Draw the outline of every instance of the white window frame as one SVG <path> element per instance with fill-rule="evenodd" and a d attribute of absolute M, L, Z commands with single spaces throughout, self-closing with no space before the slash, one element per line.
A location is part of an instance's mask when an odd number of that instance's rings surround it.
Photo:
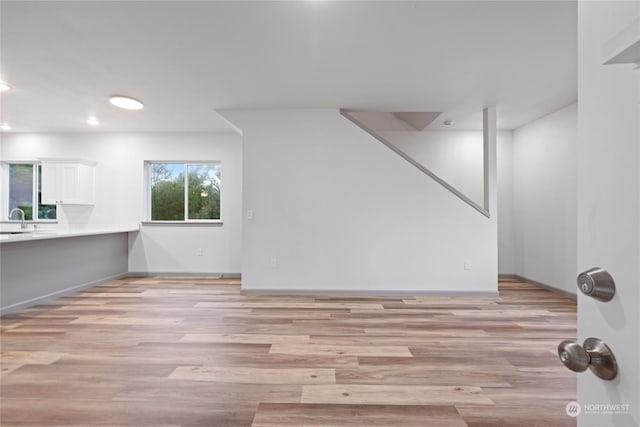
<path fill-rule="evenodd" d="M 42 166 L 41 161 L 18 160 L 14 161 L 2 161 L 2 196 L 0 213 L 1 217 L 0 222 L 7 222 L 14 223 L 22 221 L 15 215 L 14 219 L 9 219 L 8 215 L 10 211 L 9 207 L 10 173 L 10 165 L 30 165 L 35 169 L 35 173 L 32 173 L 32 207 L 32 214 L 34 217 L 30 220 L 25 221 L 29 223 L 57 223 L 59 212 L 56 204 L 56 219 L 44 219 L 38 218 L 38 174 L 39 176 L 38 168 Z"/>
<path fill-rule="evenodd" d="M 194 160 L 190 161 L 176 160 L 144 160 L 145 202 L 145 216 L 146 220 L 141 223 L 147 225 L 194 225 L 203 224 L 222 225 L 223 208 L 222 197 L 223 191 L 222 168 L 222 162 L 219 160 Z M 152 220 L 152 198 L 151 165 L 160 163 L 175 164 L 183 164 L 185 173 L 184 202 L 184 207 L 183 220 Z M 188 219 L 188 167 L 191 165 L 209 165 L 211 164 L 217 164 L 220 168 L 220 219 Z"/>

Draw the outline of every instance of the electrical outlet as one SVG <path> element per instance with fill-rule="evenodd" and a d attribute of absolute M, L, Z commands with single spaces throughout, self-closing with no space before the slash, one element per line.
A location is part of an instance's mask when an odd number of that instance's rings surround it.
<path fill-rule="evenodd" d="M 464 263 L 464 270 L 471 270 L 471 261 L 469 260 L 465 260 Z"/>
<path fill-rule="evenodd" d="M 247 220 L 253 220 L 254 218 L 254 211 L 252 210 L 247 210 L 247 215 L 246 213 Z"/>
<path fill-rule="evenodd" d="M 279 261 L 277 257 L 272 257 L 270 260 L 270 264 L 272 269 L 278 269 L 279 265 Z"/>
<path fill-rule="evenodd" d="M 203 250 L 202 248 L 198 248 L 196 251 L 196 255 L 199 256 L 203 256 Z"/>

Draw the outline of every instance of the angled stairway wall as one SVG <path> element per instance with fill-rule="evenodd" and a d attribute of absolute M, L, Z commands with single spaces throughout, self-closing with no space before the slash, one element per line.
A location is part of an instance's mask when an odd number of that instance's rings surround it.
<path fill-rule="evenodd" d="M 482 114 L 476 124 L 480 129 L 473 130 L 452 128 L 444 131 L 437 128 L 429 128 L 420 126 L 408 125 L 402 114 L 424 115 L 428 117 L 441 113 L 409 113 L 361 111 L 355 111 L 342 109 L 341 114 L 401 157 L 446 188 L 481 213 L 489 217 L 490 215 L 485 204 L 489 199 L 484 197 L 486 192 L 485 167 L 485 140 L 482 128 Z"/>
<path fill-rule="evenodd" d="M 453 293 L 494 295 L 497 291 L 497 214 L 487 218 L 344 118 L 337 109 L 294 109 L 288 110 L 227 110 L 218 112 L 240 130 L 243 136 L 243 289 L 255 291 L 413 293 Z M 496 206 L 495 125 L 490 150 L 490 206 Z M 465 270 L 465 260 L 471 268 Z"/>

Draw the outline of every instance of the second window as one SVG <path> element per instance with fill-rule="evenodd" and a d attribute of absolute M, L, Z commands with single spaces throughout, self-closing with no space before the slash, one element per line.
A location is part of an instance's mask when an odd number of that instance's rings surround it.
<path fill-rule="evenodd" d="M 215 221 L 220 220 L 220 200 L 221 166 L 220 162 L 205 162 L 201 163 L 181 162 L 148 162 L 150 201 L 150 221 Z"/>

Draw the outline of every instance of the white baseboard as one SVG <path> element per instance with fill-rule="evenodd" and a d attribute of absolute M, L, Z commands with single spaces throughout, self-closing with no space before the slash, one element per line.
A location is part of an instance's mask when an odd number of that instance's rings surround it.
<path fill-rule="evenodd" d="M 201 273 L 179 272 L 128 272 L 125 276 L 134 277 L 156 277 L 160 276 L 165 277 L 190 277 L 213 278 L 237 279 L 241 278 L 241 273 L 218 273 L 214 272 L 208 273 Z"/>
<path fill-rule="evenodd" d="M 498 292 L 488 291 L 436 291 L 414 290 L 395 290 L 391 291 L 375 290 L 351 290 L 337 289 L 333 290 L 319 289 L 249 289 L 241 288 L 241 294 L 262 295 L 319 296 L 343 296 L 366 297 L 400 297 L 405 298 L 419 296 L 471 297 L 479 297 L 498 298 Z"/>

